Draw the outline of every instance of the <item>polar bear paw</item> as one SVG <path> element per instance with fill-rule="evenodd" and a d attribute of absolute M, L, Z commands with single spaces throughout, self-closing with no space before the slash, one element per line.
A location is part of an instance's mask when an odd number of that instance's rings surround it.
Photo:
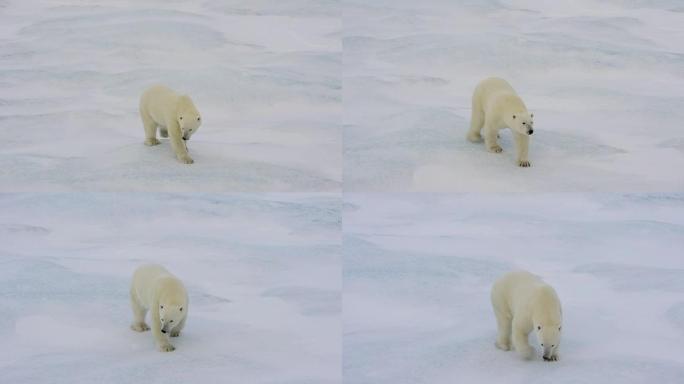
<path fill-rule="evenodd" d="M 482 137 L 480 133 L 478 132 L 472 132 L 467 135 L 467 139 L 471 142 L 475 143 L 480 142 L 482 141 Z"/>
<path fill-rule="evenodd" d="M 131 329 L 137 332 L 143 332 L 149 330 L 150 330 L 150 328 L 146 323 L 142 322 L 143 323 L 135 323 L 131 324 Z"/>
<path fill-rule="evenodd" d="M 159 346 L 159 350 L 162 352 L 170 352 L 175 350 L 175 348 L 173 345 L 169 344 L 163 344 Z"/>
<path fill-rule="evenodd" d="M 498 341 L 495 344 L 495 346 L 499 349 L 500 349 L 504 351 L 509 351 L 510 349 L 510 345 L 509 343 L 505 343 Z"/>
<path fill-rule="evenodd" d="M 519 349 L 518 351 L 519 355 L 525 360 L 529 360 L 533 358 L 535 353 L 535 350 L 531 347 L 527 346 L 529 347 Z"/>
<path fill-rule="evenodd" d="M 181 156 L 177 159 L 182 163 L 186 164 L 190 164 L 194 163 L 194 161 L 190 156 L 186 155 L 185 156 Z"/>
<path fill-rule="evenodd" d="M 495 153 L 501 153 L 503 150 L 503 148 L 497 144 L 496 144 L 489 147 L 489 151 Z"/>
<path fill-rule="evenodd" d="M 543 357 L 543 360 L 546 361 L 558 361 L 559 357 L 558 355 L 553 355 L 549 357 Z"/>
<path fill-rule="evenodd" d="M 519 166 L 522 167 L 531 167 L 531 163 L 527 160 L 520 160 L 519 162 Z"/>
<path fill-rule="evenodd" d="M 158 139 L 154 138 L 147 138 L 144 143 L 147 146 L 155 146 L 160 144 L 160 142 Z"/>

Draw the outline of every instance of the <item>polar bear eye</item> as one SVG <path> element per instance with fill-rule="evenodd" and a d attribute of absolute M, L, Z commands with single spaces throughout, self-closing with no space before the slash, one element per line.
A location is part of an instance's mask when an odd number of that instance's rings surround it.
<path fill-rule="evenodd" d="M 526 122 L 521 123 L 524 125 L 526 125 Z"/>
<path fill-rule="evenodd" d="M 544 345 L 542 342 L 541 346 L 543 347 Z"/>
<path fill-rule="evenodd" d="M 170 319 L 170 323 L 173 323 L 175 321 L 171 320 Z"/>
<path fill-rule="evenodd" d="M 541 330 L 541 326 L 538 326 L 537 329 L 540 330 Z"/>
<path fill-rule="evenodd" d="M 513 117 L 514 120 L 516 117 L 516 115 L 511 116 Z"/>
<path fill-rule="evenodd" d="M 160 307 L 162 310 L 164 308 L 162 304 Z"/>
<path fill-rule="evenodd" d="M 199 117 L 197 117 L 197 121 L 200 121 L 202 119 Z"/>
<path fill-rule="evenodd" d="M 178 119 L 182 120 L 184 118 L 182 116 Z"/>
<path fill-rule="evenodd" d="M 180 311 L 183 311 L 183 308 L 181 306 Z"/>

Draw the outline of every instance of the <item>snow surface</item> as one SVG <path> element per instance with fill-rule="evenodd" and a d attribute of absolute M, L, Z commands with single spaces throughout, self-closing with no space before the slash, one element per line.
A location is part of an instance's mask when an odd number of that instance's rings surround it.
<path fill-rule="evenodd" d="M 343 209 L 344 235 L 343 260 L 344 382 L 349 384 L 414 383 L 681 383 L 684 376 L 684 275 L 684 195 L 621 195 L 617 194 L 506 196 L 494 195 L 348 195 Z M 564 330 L 560 353 L 560 362 L 521 361 L 514 353 L 495 349 L 496 325 L 489 298 L 490 286 L 498 276 L 512 269 L 526 269 L 540 275 L 557 290 L 564 308 Z"/>
<path fill-rule="evenodd" d="M 236 191 L 336 191 L 341 186 L 341 9 L 333 0 L 270 0 L 146 1 L 10 0 L 0 2 L 0 183 L 1 191 Z M 138 100 L 145 87 L 159 82 L 192 96 L 203 117 L 203 126 L 188 144 L 195 163 L 189 167 L 176 161 L 167 139 L 154 148 L 143 146 L 144 135 L 138 112 Z"/>
<path fill-rule="evenodd" d="M 215 196 L 209 195 L 46 193 L 40 194 L 0 194 L 0 320 L 0 382 L 5 383 L 289 383 L 340 383 L 341 345 L 340 198 L 326 195 Z M 191 303 L 188 321 L 182 336 L 172 341 L 178 348 L 172 353 L 157 352 L 150 332 L 138 333 L 128 329 L 132 320 L 128 290 L 133 270 L 143 262 L 160 262 L 184 281 L 188 289 Z"/>
<path fill-rule="evenodd" d="M 684 147 L 684 4 L 679 0 L 587 0 L 571 1 L 513 0 L 457 1 L 445 0 L 343 0 L 344 187 L 346 191 L 558 191 L 623 191 L 682 192 L 684 183 Z M 535 115 L 535 129 L 530 148 L 531 169 L 520 169 L 514 161 L 514 144 L 509 130 L 502 131 L 503 154 L 487 153 L 483 144 L 473 144 L 464 139 L 470 123 L 472 90 L 480 80 L 490 76 L 500 76 L 509 80 Z"/>

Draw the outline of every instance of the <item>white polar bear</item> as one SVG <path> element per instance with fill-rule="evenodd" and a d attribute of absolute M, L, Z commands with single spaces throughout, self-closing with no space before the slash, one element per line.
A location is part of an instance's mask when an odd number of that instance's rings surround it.
<path fill-rule="evenodd" d="M 499 348 L 506 351 L 510 350 L 511 342 L 516 351 L 525 359 L 530 359 L 534 354 L 534 349 L 528 344 L 528 335 L 533 329 L 543 350 L 543 360 L 548 361 L 557 361 L 562 325 L 562 313 L 560 300 L 553 288 L 544 282 L 537 276 L 525 271 L 509 272 L 497 280 L 493 286 L 491 294 L 491 300 L 496 317 L 498 329 L 498 337 L 495 345 Z"/>
<path fill-rule="evenodd" d="M 529 136 L 533 134 L 533 114 L 529 113 L 524 103 L 509 83 L 500 78 L 489 78 L 480 82 L 473 93 L 471 125 L 467 138 L 472 142 L 479 142 L 482 138 L 481 132 L 484 128 L 484 139 L 486 148 L 491 152 L 500 153 L 503 149 L 497 142 L 499 130 L 506 128 L 511 128 L 517 147 L 517 160 L 520 167 L 531 167 L 528 157 Z"/>
<path fill-rule="evenodd" d="M 145 145 L 152 146 L 160 144 L 156 136 L 157 127 L 159 127 L 161 137 L 168 137 L 179 161 L 188 164 L 193 163 L 193 159 L 189 156 L 185 142 L 196 132 L 201 124 L 201 117 L 190 97 L 186 95 L 179 95 L 169 88 L 162 85 L 156 85 L 146 90 L 141 97 L 140 104 L 140 113 L 145 132 Z"/>
<path fill-rule="evenodd" d="M 182 282 L 161 266 L 152 264 L 139 267 L 134 273 L 130 291 L 131 304 L 134 317 L 131 327 L 134 331 L 143 332 L 151 328 L 145 323 L 145 316 L 148 310 L 152 311 L 150 317 L 152 333 L 160 350 L 164 352 L 172 351 L 175 349 L 166 336 L 167 332 L 172 337 L 178 337 L 184 326 L 188 311 L 188 297 Z"/>

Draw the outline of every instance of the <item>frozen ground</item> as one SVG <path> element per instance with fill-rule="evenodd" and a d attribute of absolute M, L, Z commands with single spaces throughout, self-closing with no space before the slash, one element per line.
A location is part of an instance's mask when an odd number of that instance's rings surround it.
<path fill-rule="evenodd" d="M 328 0 L 272 0 L 144 1 L 10 0 L 0 2 L 0 179 L 1 191 L 82 191 L 86 190 L 107 191 L 336 191 L 341 185 L 341 14 L 337 2 Z M 164 83 L 193 97 L 205 123 L 188 145 L 196 164 L 188 166 L 176 162 L 167 140 L 153 148 L 143 146 L 143 131 L 137 110 L 139 95 L 152 83 Z"/>
<path fill-rule="evenodd" d="M 682 129 L 684 94 L 684 5 L 678 0 L 641 1 L 627 0 L 555 2 L 539 0 L 438 1 L 378 0 L 373 1 L 347 0 L 343 1 L 344 189 L 350 191 L 656 191 L 684 191 L 684 173 L 672 171 L 684 168 L 684 134 Z M 531 169 L 519 169 L 514 162 L 514 148 L 510 130 L 502 131 L 503 154 L 486 153 L 484 146 L 464 140 L 470 118 L 470 99 L 475 85 L 483 78 L 494 75 L 508 78 L 535 114 L 535 132 L 530 144 Z"/>
<path fill-rule="evenodd" d="M 340 383 L 341 340 L 340 211 L 339 199 L 326 196 L 193 196 L 154 194 L 40 194 L 0 195 L 0 304 L 3 314 L 0 320 L 0 382 L 17 384 L 30 383 Z M 188 322 L 183 335 L 175 341 L 177 350 L 169 354 L 156 351 L 150 332 L 142 334 L 130 331 L 131 313 L 127 298 L 131 272 L 142 262 L 161 262 L 186 282 L 191 302 Z"/>
<path fill-rule="evenodd" d="M 620 195 L 604 194 L 591 196 L 545 195 L 504 197 L 468 195 L 458 196 L 383 196 L 349 195 L 344 208 L 344 380 L 348 384 L 455 383 L 681 383 L 684 376 L 684 225 L 684 195 Z M 495 322 L 489 300 L 490 285 L 501 274 L 512 269 L 528 269 L 542 276 L 556 288 L 564 306 L 564 329 L 560 362 L 522 361 L 513 353 L 495 349 Z"/>

